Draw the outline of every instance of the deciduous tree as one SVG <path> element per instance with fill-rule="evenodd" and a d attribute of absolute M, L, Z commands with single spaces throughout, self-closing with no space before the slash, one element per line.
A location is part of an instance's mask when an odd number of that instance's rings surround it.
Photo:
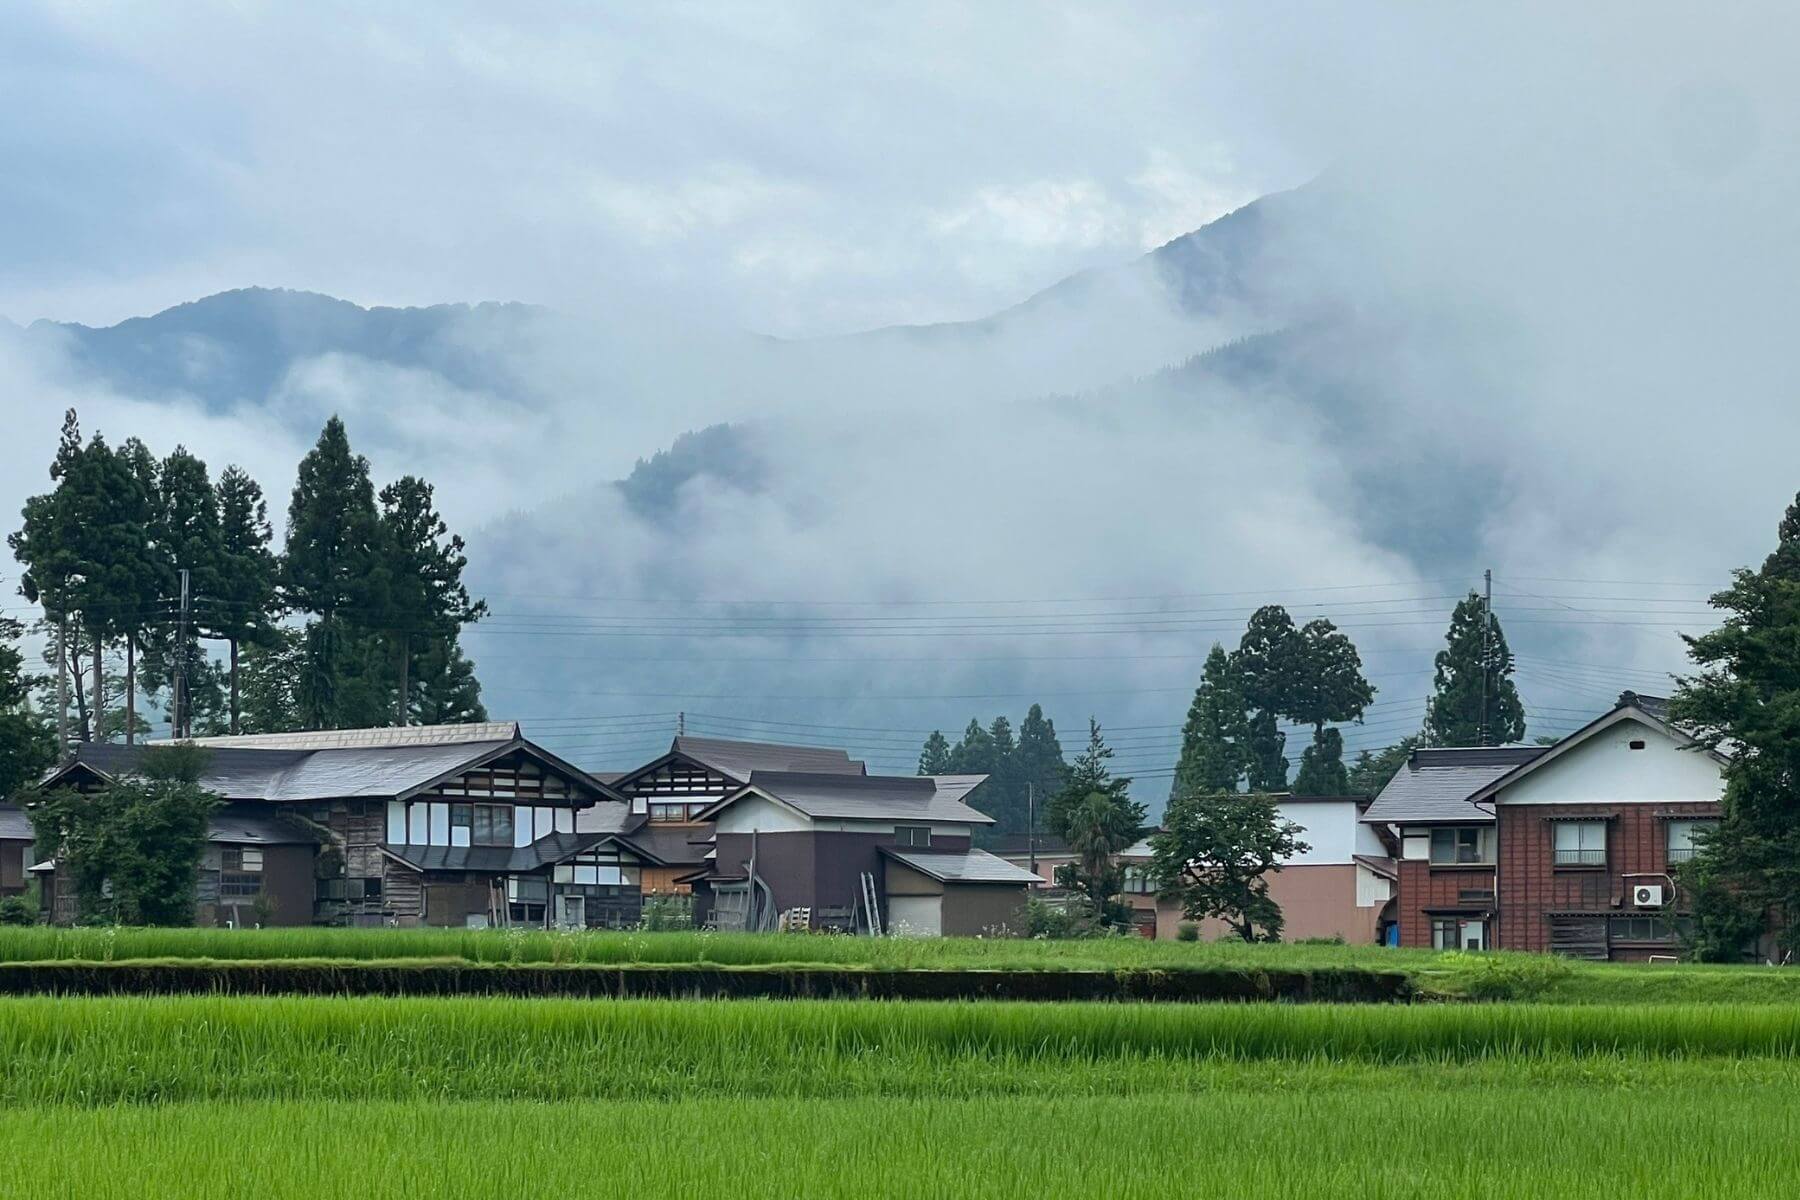
<path fill-rule="evenodd" d="M 1244 942 L 1279 941 L 1283 920 L 1281 909 L 1269 893 L 1269 875 L 1280 870 L 1283 862 L 1311 848 L 1299 839 L 1300 827 L 1281 818 L 1277 803 L 1268 795 L 1185 792 L 1173 798 L 1164 818 L 1164 830 L 1150 838 L 1154 853 L 1151 871 L 1161 895 L 1176 900 L 1189 920 L 1220 919 Z"/>

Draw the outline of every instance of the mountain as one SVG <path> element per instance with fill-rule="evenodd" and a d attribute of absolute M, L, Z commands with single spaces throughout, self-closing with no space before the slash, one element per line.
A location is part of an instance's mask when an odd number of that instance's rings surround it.
<path fill-rule="evenodd" d="M 124 394 L 152 398 L 192 395 L 213 412 L 263 404 L 276 394 L 295 363 L 327 355 L 349 355 L 395 366 L 430 370 L 460 388 L 489 390 L 517 385 L 505 354 L 486 352 L 519 343 L 544 310 L 518 303 L 446 304 L 420 308 L 364 307 L 313 292 L 253 287 L 228 291 L 104 328 L 46 321 L 33 322 L 28 332 L 61 342 L 74 373 L 91 375 Z M 479 328 L 481 353 L 473 352 L 466 332 Z"/>

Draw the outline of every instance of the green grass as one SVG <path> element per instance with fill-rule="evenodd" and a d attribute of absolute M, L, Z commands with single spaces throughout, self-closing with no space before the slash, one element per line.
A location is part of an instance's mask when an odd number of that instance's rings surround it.
<path fill-rule="evenodd" d="M 1512 954 L 1478 956 L 1345 945 L 1257 945 L 1152 941 L 1135 938 L 1071 941 L 1000 939 L 902 939 L 701 933 L 581 933 L 420 929 L 273 929 L 263 930 L 0 927 L 0 961 L 209 959 L 227 961 L 278 959 L 357 960 L 441 959 L 477 962 L 629 964 L 696 963 L 735 966 L 810 964 L 932 970 L 964 967 L 1049 971 L 1207 968 L 1286 968 L 1359 967 L 1406 971 L 1425 993 L 1466 996 L 1502 975 L 1496 995 L 1574 1003 L 1800 1003 L 1800 971 L 1747 966 L 1589 964 Z"/>
<path fill-rule="evenodd" d="M 1564 1198 L 1597 1196 L 1726 1197 L 1784 1194 L 1800 1166 L 1800 1006 L 1672 1005 L 1169 1006 L 839 1002 L 229 998 L 31 999 L 0 1001 L 0 1197 L 357 1197 L 462 1200 L 526 1194 L 673 1197 L 1099 1196 Z"/>
<path fill-rule="evenodd" d="M 1400 1197 L 1500 1200 L 1617 1196 L 1673 1200 L 1783 1194 L 1800 1167 L 1800 1092 L 1777 1085 L 1713 1092 L 1700 1103 L 1672 1102 L 1669 1095 L 1578 1087 L 1558 1092 L 1505 1088 L 1450 1096 L 1349 1092 L 944 1101 L 879 1099 L 762 1104 L 700 1099 L 676 1103 L 239 1105 L 207 1104 L 116 1110 L 41 1109 L 0 1113 L 0 1196 L 135 1200 L 143 1197 L 237 1197 L 483 1200 L 498 1196 L 967 1197 Z"/>

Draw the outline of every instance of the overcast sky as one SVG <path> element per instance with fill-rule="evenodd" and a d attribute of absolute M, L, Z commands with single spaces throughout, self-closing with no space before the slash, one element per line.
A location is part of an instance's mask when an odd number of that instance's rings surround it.
<path fill-rule="evenodd" d="M 1791 61 L 1800 23 L 1791 6 L 960 5 L 42 4 L 0 14 L 0 316 L 106 323 L 250 283 L 316 290 L 371 305 L 524 299 L 579 317 L 579 335 L 465 352 L 523 355 L 533 403 L 456 388 L 430 372 L 336 356 L 295 364 L 274 395 L 229 411 L 96 389 L 59 371 L 53 346 L 0 344 L 0 384 L 18 419 L 0 452 L 9 509 L 38 486 L 64 403 L 93 423 L 252 465 L 281 510 L 296 461 L 325 413 L 344 412 L 383 480 L 410 469 L 431 477 L 502 617 L 538 602 L 570 620 L 617 596 L 641 605 L 714 605 L 751 594 L 869 606 L 959 598 L 1216 597 L 1217 626 L 1180 639 L 1152 636 L 691 644 L 635 667 L 619 641 L 488 628 L 471 635 L 497 713 L 661 711 L 682 706 L 891 731 L 902 760 L 914 732 L 1059 696 L 1065 729 L 1090 713 L 1161 739 L 1134 766 L 1163 764 L 1200 657 L 1263 599 L 1310 604 L 1351 625 L 1360 594 L 1420 606 L 1418 628 L 1357 631 L 1387 708 L 1351 741 L 1374 746 L 1415 724 L 1446 599 L 1495 566 L 1516 646 L 1533 657 L 1538 729 L 1575 722 L 1616 691 L 1681 663 L 1677 625 L 1731 566 L 1759 560 L 1799 480 L 1800 372 L 1791 345 L 1800 252 L 1800 90 Z M 1326 301 L 1356 334 L 1331 350 L 1357 419 L 1333 390 L 1045 407 L 1032 400 L 1147 374 L 1254 328 L 1186 324 L 1160 298 L 1114 293 L 948 359 L 857 343 L 794 374 L 756 376 L 718 330 L 801 337 L 988 315 L 1080 269 L 1123 263 L 1258 196 L 1324 177 L 1333 205 L 1287 238 L 1262 282 Z M 751 497 L 705 478 L 683 492 L 675 528 L 643 523 L 605 485 L 680 433 L 718 420 L 745 423 L 771 487 Z M 856 662 L 857 649 L 910 650 L 907 664 Z M 1396 346 L 1357 339 L 1388 326 L 1406 331 Z M 580 670 L 580 692 L 542 663 Z"/>
<path fill-rule="evenodd" d="M 1 49 L 0 313 L 105 323 L 246 282 L 309 288 L 374 304 L 493 298 L 576 305 L 641 286 L 763 331 L 799 334 L 980 315 L 1084 266 L 1117 261 L 1195 227 L 1264 191 L 1297 183 L 1321 166 L 1320 147 L 1290 144 L 1258 125 L 1236 65 L 1248 39 L 1266 36 L 1179 4 L 1053 5 L 909 5 L 277 4 L 27 4 L 8 7 Z"/>

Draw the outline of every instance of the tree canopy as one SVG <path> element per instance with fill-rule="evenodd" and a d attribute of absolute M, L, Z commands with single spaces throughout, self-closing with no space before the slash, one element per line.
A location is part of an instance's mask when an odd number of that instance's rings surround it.
<path fill-rule="evenodd" d="M 1282 910 L 1269 893 L 1269 875 L 1280 870 L 1283 862 L 1311 848 L 1299 839 L 1300 827 L 1283 819 L 1274 798 L 1260 794 L 1231 794 L 1194 791 L 1176 795 L 1164 816 L 1164 830 L 1150 838 L 1154 854 L 1151 871 L 1162 896 L 1175 900 L 1189 920 L 1220 919 L 1244 942 L 1279 941 L 1283 922 Z"/>
<path fill-rule="evenodd" d="M 1523 741 L 1526 729 L 1525 713 L 1512 676 L 1515 662 L 1497 617 L 1489 613 L 1480 595 L 1472 591 L 1455 606 L 1445 638 L 1447 646 L 1435 655 L 1432 694 L 1428 702 L 1424 734 L 1435 747 L 1494 745 Z"/>

